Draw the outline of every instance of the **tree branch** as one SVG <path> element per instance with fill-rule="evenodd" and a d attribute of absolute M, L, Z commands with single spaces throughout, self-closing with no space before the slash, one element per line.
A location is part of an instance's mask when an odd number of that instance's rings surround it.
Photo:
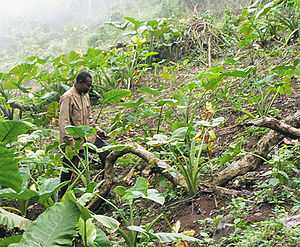
<path fill-rule="evenodd" d="M 151 167 L 156 168 L 155 171 L 160 174 L 167 178 L 173 185 L 178 185 L 178 184 L 175 178 L 167 172 L 167 169 L 171 167 L 165 162 L 159 159 L 152 153 L 148 151 L 141 146 L 137 144 L 129 144 L 119 151 L 112 151 L 106 158 L 104 172 L 104 183 L 99 190 L 98 194 L 104 197 L 110 192 L 113 186 L 116 182 L 115 171 L 114 167 L 117 160 L 122 157 L 128 154 L 133 154 L 137 156 L 147 162 Z M 95 201 L 90 204 L 90 209 L 95 210 L 98 208 L 102 201 L 101 199 L 95 198 Z"/>
<path fill-rule="evenodd" d="M 294 115 L 287 118 L 285 123 L 280 122 L 280 126 L 277 121 L 264 121 L 256 122 L 257 126 L 263 126 L 267 123 L 273 122 L 272 127 L 277 130 L 280 130 L 280 133 L 274 130 L 272 130 L 262 137 L 254 149 L 255 151 L 246 155 L 240 159 L 231 163 L 227 167 L 216 174 L 212 180 L 212 183 L 215 185 L 221 186 L 225 184 L 229 181 L 238 176 L 244 175 L 248 172 L 256 169 L 263 161 L 267 159 L 267 156 L 276 144 L 277 145 L 285 136 L 281 133 L 288 134 L 293 133 L 294 137 L 297 133 L 296 128 L 300 126 L 300 111 L 297 111 Z"/>
<path fill-rule="evenodd" d="M 283 122 L 271 117 L 266 117 L 255 121 L 251 121 L 245 124 L 248 126 L 255 125 L 253 126 L 261 127 L 265 127 L 273 130 L 283 135 L 293 138 L 299 138 L 300 136 L 300 129 L 298 129 Z"/>

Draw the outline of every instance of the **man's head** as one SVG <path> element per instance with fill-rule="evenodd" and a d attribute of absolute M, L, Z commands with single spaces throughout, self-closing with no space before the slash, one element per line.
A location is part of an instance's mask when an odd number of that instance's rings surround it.
<path fill-rule="evenodd" d="M 75 84 L 74 84 L 76 89 L 80 94 L 84 94 L 88 93 L 91 88 L 92 84 L 92 77 L 90 73 L 86 71 L 82 71 L 77 75 Z"/>

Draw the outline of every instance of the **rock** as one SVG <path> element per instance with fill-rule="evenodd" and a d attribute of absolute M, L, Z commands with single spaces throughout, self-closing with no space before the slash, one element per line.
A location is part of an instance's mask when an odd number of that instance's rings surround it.
<path fill-rule="evenodd" d="M 300 225 L 300 214 L 298 215 L 297 215 L 285 218 L 284 220 L 283 218 L 283 223 L 285 227 L 290 228 L 292 228 L 296 226 Z"/>

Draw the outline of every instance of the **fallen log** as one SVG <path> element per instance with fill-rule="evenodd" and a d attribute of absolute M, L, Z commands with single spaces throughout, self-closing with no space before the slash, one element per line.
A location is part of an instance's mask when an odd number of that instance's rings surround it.
<path fill-rule="evenodd" d="M 265 118 L 252 123 L 254 125 L 262 127 L 273 129 L 263 136 L 255 147 L 253 152 L 247 154 L 242 158 L 232 163 L 215 175 L 211 183 L 215 185 L 221 186 L 225 184 L 229 181 L 238 176 L 243 175 L 250 171 L 255 170 L 258 166 L 262 164 L 263 160 L 266 160 L 268 155 L 271 151 L 286 135 L 295 137 L 299 137 L 300 131 L 296 128 L 300 126 L 300 111 L 297 111 L 294 115 L 287 118 L 285 122 L 281 122 L 275 119 L 269 118 Z"/>
<path fill-rule="evenodd" d="M 128 144 L 123 146 L 118 150 L 112 150 L 108 156 L 106 157 L 104 171 L 104 182 L 101 186 L 97 194 L 101 196 L 96 196 L 92 202 L 88 206 L 91 210 L 95 211 L 99 206 L 102 202 L 101 197 L 105 197 L 111 190 L 116 182 L 115 171 L 114 167 L 117 160 L 122 157 L 128 154 L 133 154 L 137 156 L 142 159 L 150 165 L 148 166 L 155 168 L 155 172 L 160 174 L 165 177 L 174 185 L 178 185 L 176 179 L 167 170 L 171 167 L 167 163 L 159 159 L 152 153 L 148 151 L 141 146 L 137 144 Z M 98 150 L 99 153 L 106 152 L 107 146 Z"/>
<path fill-rule="evenodd" d="M 273 130 L 285 136 L 293 138 L 299 138 L 300 136 L 300 129 L 294 127 L 290 125 L 271 117 L 264 117 L 266 118 L 259 119 L 255 121 L 250 121 L 247 123 L 245 124 L 248 126 L 252 126 L 251 125 L 259 127 L 265 127 Z"/>

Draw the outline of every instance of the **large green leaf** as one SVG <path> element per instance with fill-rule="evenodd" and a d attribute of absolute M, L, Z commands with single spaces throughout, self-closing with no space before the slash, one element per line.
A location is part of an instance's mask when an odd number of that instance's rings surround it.
<path fill-rule="evenodd" d="M 0 189 L 0 198 L 4 198 L 13 200 L 26 201 L 38 196 L 37 192 L 31 190 L 26 188 L 22 188 L 22 190 L 18 192 L 10 188 L 5 188 L 7 189 Z"/>
<path fill-rule="evenodd" d="M 104 92 L 103 99 L 103 104 L 111 104 L 120 102 L 120 100 L 126 97 L 130 97 L 131 95 L 131 91 L 126 89 L 114 89 L 109 91 L 105 93 Z"/>
<path fill-rule="evenodd" d="M 159 193 L 156 189 L 150 189 L 147 191 L 147 195 L 144 198 L 155 202 L 161 205 L 163 205 L 165 201 L 165 199 L 163 195 Z"/>
<path fill-rule="evenodd" d="M 132 17 L 124 17 L 124 19 L 132 24 L 133 24 L 134 31 L 135 30 L 137 30 L 143 23 L 143 22 L 136 19 Z"/>
<path fill-rule="evenodd" d="M 38 68 L 36 65 L 27 63 L 23 63 L 25 64 L 19 64 L 12 68 L 9 72 L 6 79 L 3 83 L 2 86 L 3 84 L 4 89 L 16 89 L 21 87 L 22 83 L 23 83 L 32 79 L 36 76 L 38 72 Z"/>
<path fill-rule="evenodd" d="M 97 232 L 95 224 L 91 221 L 93 220 L 91 219 L 86 220 L 86 221 L 81 218 L 80 217 L 78 228 L 79 226 L 79 232 L 83 240 L 84 239 L 86 238 L 88 246 L 92 246 L 96 237 Z"/>
<path fill-rule="evenodd" d="M 148 183 L 147 179 L 146 179 L 143 177 L 138 177 L 134 185 L 131 189 L 129 189 L 131 192 L 136 191 L 146 194 L 147 192 L 148 187 Z"/>
<path fill-rule="evenodd" d="M 6 247 L 10 245 L 10 244 L 17 243 L 22 239 L 22 235 L 16 235 L 14 236 L 8 237 L 4 239 L 0 239 L 0 247 Z"/>
<path fill-rule="evenodd" d="M 55 204 L 55 205 L 47 210 L 42 214 L 38 217 L 36 221 L 32 223 L 24 233 L 22 239 L 20 243 L 16 244 L 9 245 L 9 247 L 60 247 L 64 246 L 67 247 L 72 246 L 72 240 L 76 232 L 76 226 L 79 220 L 80 212 L 78 208 L 75 203 L 71 201 L 66 197 L 63 198 L 67 198 L 63 202 Z"/>
<path fill-rule="evenodd" d="M 18 228 L 24 230 L 27 225 L 31 223 L 31 221 L 23 217 L 13 213 L 9 212 L 2 208 L 0 208 L 0 225 L 3 225 L 7 227 L 5 228 L 11 229 Z"/>
<path fill-rule="evenodd" d="M 70 182 L 68 181 L 66 181 L 62 183 L 60 183 L 60 178 L 50 178 L 42 180 L 40 187 L 39 185 L 39 189 L 37 192 L 39 196 L 39 202 L 43 203 L 46 201 L 61 188 Z"/>
<path fill-rule="evenodd" d="M 157 190 L 153 189 L 148 189 L 148 182 L 145 178 L 141 177 L 138 177 L 136 182 L 134 186 L 128 189 L 127 189 L 123 186 L 118 186 L 114 188 L 114 192 L 119 195 L 122 199 L 126 201 L 130 204 L 132 204 L 134 199 L 142 198 L 150 200 L 160 204 L 163 205 L 165 201 L 165 199 Z"/>
<path fill-rule="evenodd" d="M 92 127 L 86 126 L 72 126 L 70 125 L 65 127 L 66 131 L 67 134 L 72 136 L 73 137 L 79 138 L 88 137 L 96 134 L 96 129 Z"/>
<path fill-rule="evenodd" d="M 112 245 L 111 243 L 104 232 L 102 230 L 98 229 L 96 229 L 96 239 L 95 239 L 93 247 L 111 247 Z"/>
<path fill-rule="evenodd" d="M 22 178 L 19 172 L 18 166 L 18 162 L 13 151 L 2 146 L 0 146 L 0 185 L 3 186 L 11 188 L 16 191 L 18 192 L 21 190 L 22 182 Z"/>
<path fill-rule="evenodd" d="M 32 127 L 32 124 L 24 121 L 12 120 L 4 120 L 0 121 L 0 144 L 1 142 L 5 144 L 18 140 L 17 139 L 17 137 L 22 134 L 26 134 Z"/>
<path fill-rule="evenodd" d="M 160 95 L 162 90 L 161 88 L 159 89 L 148 87 L 144 87 L 146 86 L 139 88 L 138 90 L 139 92 L 153 96 L 158 96 Z"/>

